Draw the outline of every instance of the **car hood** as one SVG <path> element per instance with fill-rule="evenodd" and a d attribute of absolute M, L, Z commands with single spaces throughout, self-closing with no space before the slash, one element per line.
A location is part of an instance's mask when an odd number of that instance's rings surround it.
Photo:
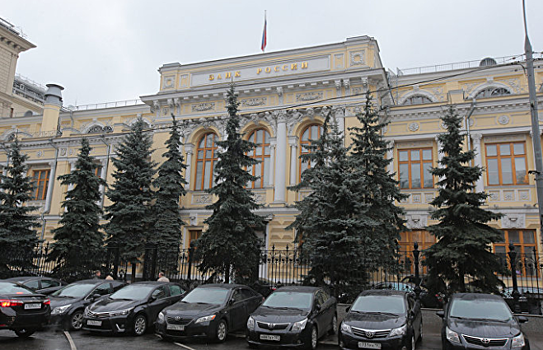
<path fill-rule="evenodd" d="M 255 310 L 255 312 L 251 315 L 255 320 L 259 321 L 271 323 L 290 323 L 299 321 L 309 316 L 309 310 L 297 309 L 293 309 L 287 308 L 283 309 L 266 307 L 260 307 Z"/>
<path fill-rule="evenodd" d="M 82 298 L 62 297 L 49 296 L 49 298 L 51 302 L 51 307 L 52 309 L 56 307 L 62 306 L 75 303 L 76 302 L 81 300 Z"/>
<path fill-rule="evenodd" d="M 458 333 L 479 337 L 489 338 L 506 337 L 516 336 L 521 332 L 519 326 L 515 321 L 503 322 L 499 322 L 483 320 L 449 318 L 447 324 L 450 329 Z"/>
<path fill-rule="evenodd" d="M 94 312 L 107 312 L 123 310 L 129 309 L 137 306 L 143 303 L 141 300 L 132 300 L 118 299 L 104 298 L 92 304 L 92 305 L 88 308 Z"/>
<path fill-rule="evenodd" d="M 400 327 L 406 323 L 406 319 L 405 315 L 391 315 L 387 314 L 365 313 L 349 312 L 346 316 L 343 321 L 349 325 L 358 328 L 373 330 L 372 329 L 378 330 L 391 329 Z"/>
<path fill-rule="evenodd" d="M 208 314 L 220 311 L 223 307 L 222 305 L 201 303 L 193 303 L 179 302 L 175 304 L 164 309 L 162 313 L 172 316 L 196 316 L 204 314 Z"/>

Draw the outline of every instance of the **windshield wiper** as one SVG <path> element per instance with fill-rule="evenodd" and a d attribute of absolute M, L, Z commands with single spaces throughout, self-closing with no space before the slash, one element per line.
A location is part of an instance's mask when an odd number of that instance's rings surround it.
<path fill-rule="evenodd" d="M 506 323 L 510 320 L 497 319 L 483 318 L 476 318 L 475 320 L 487 321 L 492 322 Z"/>
<path fill-rule="evenodd" d="M 392 316 L 399 317 L 399 315 L 394 313 L 384 312 L 372 311 L 374 312 L 365 312 L 353 310 L 353 311 L 364 314 L 384 315 L 388 315 Z"/>
<path fill-rule="evenodd" d="M 125 298 L 112 298 L 110 297 L 111 300 L 118 300 L 131 301 L 135 299 Z"/>

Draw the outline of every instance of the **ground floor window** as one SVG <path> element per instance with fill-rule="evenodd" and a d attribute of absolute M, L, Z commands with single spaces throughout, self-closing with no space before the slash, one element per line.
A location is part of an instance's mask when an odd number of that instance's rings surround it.
<path fill-rule="evenodd" d="M 414 274 L 414 258 L 413 253 L 414 247 L 414 243 L 417 242 L 419 251 L 421 252 L 419 256 L 420 266 L 419 272 L 422 274 L 427 274 L 427 267 L 422 264 L 423 259 L 423 255 L 422 251 L 428 248 L 436 242 L 435 236 L 424 230 L 415 230 L 409 231 L 401 232 L 399 241 L 400 251 L 400 260 L 405 273 Z"/>
<path fill-rule="evenodd" d="M 517 253 L 517 274 L 523 276 L 536 274 L 537 256 L 538 256 L 535 233 L 536 234 L 535 230 L 503 230 L 500 242 L 494 244 L 494 250 L 495 254 L 499 255 L 504 265 L 509 269 L 509 259 L 507 254 L 509 251 L 509 245 L 513 244 Z"/>

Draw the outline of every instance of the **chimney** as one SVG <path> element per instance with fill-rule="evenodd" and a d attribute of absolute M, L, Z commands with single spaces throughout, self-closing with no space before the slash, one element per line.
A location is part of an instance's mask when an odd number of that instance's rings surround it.
<path fill-rule="evenodd" d="M 45 94 L 45 98 L 42 121 L 41 130 L 43 132 L 49 132 L 56 131 L 58 126 L 60 110 L 62 106 L 62 90 L 65 89 L 61 86 L 56 84 L 47 84 L 47 90 Z"/>

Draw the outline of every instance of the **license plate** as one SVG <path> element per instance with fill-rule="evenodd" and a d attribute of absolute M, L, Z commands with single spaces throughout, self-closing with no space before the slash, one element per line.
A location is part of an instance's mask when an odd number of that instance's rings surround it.
<path fill-rule="evenodd" d="M 358 346 L 359 348 L 374 349 L 381 349 L 381 343 L 362 342 L 361 342 L 358 342 Z"/>
<path fill-rule="evenodd" d="M 41 309 L 41 303 L 30 303 L 28 304 L 24 304 L 24 308 L 25 310 L 36 309 Z"/>
<path fill-rule="evenodd" d="M 167 329 L 170 330 L 183 331 L 184 329 L 184 325 L 167 324 Z"/>
<path fill-rule="evenodd" d="M 279 341 L 280 341 L 280 336 L 278 335 L 273 335 L 261 334 L 260 337 L 261 340 Z"/>
<path fill-rule="evenodd" d="M 88 326 L 100 326 L 102 325 L 102 321 L 96 320 L 88 320 L 87 323 Z"/>

